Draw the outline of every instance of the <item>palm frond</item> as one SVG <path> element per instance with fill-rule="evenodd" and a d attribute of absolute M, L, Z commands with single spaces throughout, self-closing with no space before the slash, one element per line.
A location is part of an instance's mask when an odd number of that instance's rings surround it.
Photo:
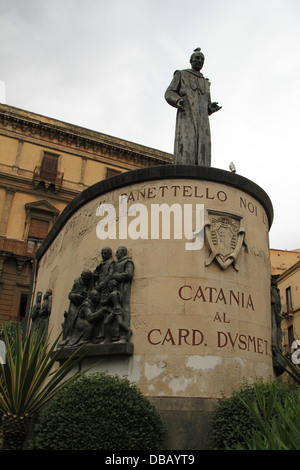
<path fill-rule="evenodd" d="M 0 411 L 4 414 L 19 417 L 31 416 L 49 401 L 55 393 L 64 383 L 64 379 L 70 374 L 72 379 L 78 376 L 70 373 L 75 370 L 77 364 L 81 361 L 83 356 L 78 355 L 78 350 L 73 354 L 62 364 L 58 367 L 58 356 L 60 351 L 55 349 L 60 338 L 59 336 L 50 346 L 47 337 L 46 342 L 42 332 L 31 331 L 23 341 L 22 337 L 22 333 L 20 325 L 16 327 L 14 336 L 12 341 L 4 327 L 4 339 L 6 347 L 6 364 L 0 364 Z"/>

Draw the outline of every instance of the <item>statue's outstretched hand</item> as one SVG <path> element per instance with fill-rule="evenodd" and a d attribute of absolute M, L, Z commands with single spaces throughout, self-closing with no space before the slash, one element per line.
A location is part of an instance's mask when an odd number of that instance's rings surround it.
<path fill-rule="evenodd" d="M 210 113 L 213 113 L 219 111 L 222 107 L 218 105 L 218 102 L 213 102 L 211 103 L 210 103 L 209 107 Z"/>

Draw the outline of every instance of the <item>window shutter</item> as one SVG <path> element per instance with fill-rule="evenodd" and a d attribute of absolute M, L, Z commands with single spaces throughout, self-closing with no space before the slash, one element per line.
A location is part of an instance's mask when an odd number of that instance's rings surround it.
<path fill-rule="evenodd" d="M 42 167 L 43 169 L 47 169 L 55 171 L 57 171 L 58 165 L 58 155 L 45 152 L 44 153 L 44 154 L 42 162 Z"/>
<path fill-rule="evenodd" d="M 33 218 L 31 218 L 28 236 L 28 238 L 44 239 L 46 236 L 49 230 L 49 221 L 42 220 Z"/>
<path fill-rule="evenodd" d="M 40 173 L 41 178 L 43 178 L 49 181 L 55 181 L 57 176 L 58 163 L 58 159 L 59 155 L 44 152 Z"/>

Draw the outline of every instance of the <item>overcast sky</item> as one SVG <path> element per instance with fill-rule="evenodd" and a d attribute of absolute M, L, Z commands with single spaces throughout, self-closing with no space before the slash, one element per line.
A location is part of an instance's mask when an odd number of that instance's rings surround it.
<path fill-rule="evenodd" d="M 269 195 L 274 207 L 274 222 L 270 232 L 270 247 L 290 250 L 300 248 L 299 186 L 300 120 L 300 0 L 0 0 L 0 102 L 171 153 L 173 149 L 176 110 L 165 102 L 164 93 L 176 69 L 188 68 L 190 56 L 194 48 L 201 47 L 206 59 L 202 73 L 211 80 L 211 98 L 222 106 L 222 110 L 210 117 L 212 139 L 212 166 L 228 170 L 230 161 L 234 161 L 238 173 L 260 185 Z"/>

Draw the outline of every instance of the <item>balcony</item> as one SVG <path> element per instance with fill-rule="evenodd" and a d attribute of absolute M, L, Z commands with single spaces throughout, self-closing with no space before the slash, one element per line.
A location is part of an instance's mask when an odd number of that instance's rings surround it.
<path fill-rule="evenodd" d="M 288 304 L 283 304 L 281 309 L 281 313 L 284 318 L 289 318 L 293 317 L 294 311 L 294 309 Z"/>
<path fill-rule="evenodd" d="M 34 186 L 36 189 L 40 188 L 46 190 L 52 190 L 56 192 L 61 188 L 63 180 L 64 174 L 55 170 L 44 168 L 40 166 L 36 166 L 34 170 L 33 181 Z"/>
<path fill-rule="evenodd" d="M 0 253 L 6 257 L 13 256 L 15 257 L 34 258 L 36 249 L 40 246 L 41 240 L 37 241 L 33 240 L 19 240 L 0 237 Z"/>

